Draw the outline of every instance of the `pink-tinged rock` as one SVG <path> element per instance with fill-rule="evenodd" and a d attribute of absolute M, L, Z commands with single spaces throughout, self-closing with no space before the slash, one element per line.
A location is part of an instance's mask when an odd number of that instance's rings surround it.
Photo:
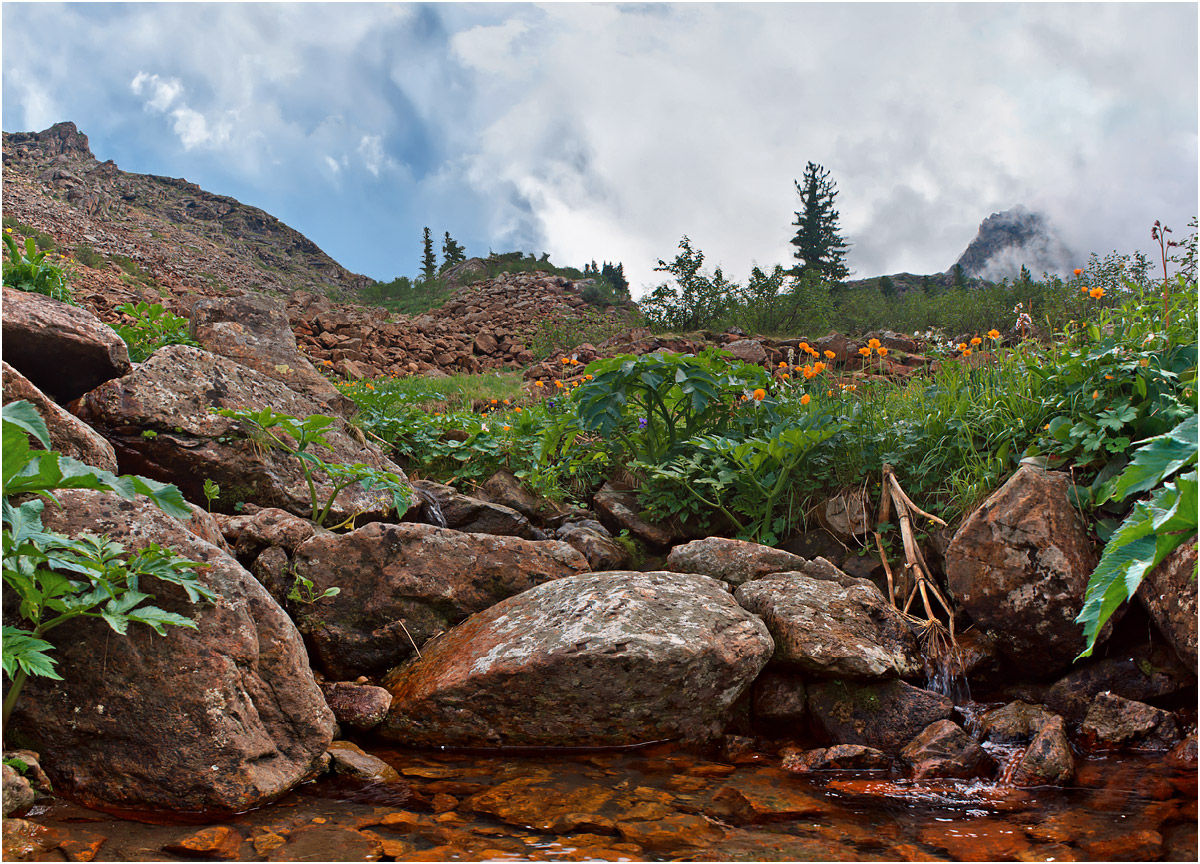
<path fill-rule="evenodd" d="M 1194 537 L 1191 541 L 1178 547 L 1147 575 L 1136 594 L 1159 630 L 1166 638 L 1185 667 L 1194 671 L 1197 667 L 1197 581 L 1195 577 L 1197 566 L 1197 544 Z"/>
<path fill-rule="evenodd" d="M 246 516 L 226 517 L 223 531 L 227 541 L 233 545 L 236 557 L 243 562 L 252 562 L 263 549 L 278 547 L 290 554 L 303 543 L 318 533 L 323 533 L 325 529 L 320 529 L 310 520 L 292 514 L 278 508 L 262 508 Z"/>
<path fill-rule="evenodd" d="M 777 644 L 774 661 L 825 677 L 882 678 L 908 676 L 923 670 L 916 640 L 907 621 L 871 583 L 846 577 L 845 584 L 813 578 L 800 571 L 776 574 L 744 583 L 735 592 L 736 599 L 746 609 L 762 617 Z"/>
<path fill-rule="evenodd" d="M 344 680 L 383 672 L 412 655 L 416 646 L 478 612 L 540 583 L 588 571 L 586 559 L 562 541 L 537 541 L 483 534 L 472 534 L 415 523 L 372 523 L 348 534 L 320 533 L 298 546 L 294 555 L 292 574 L 311 580 L 317 594 L 336 586 L 341 593 L 309 605 L 289 605 L 299 628 L 307 637 L 315 660 L 331 677 Z"/>
<path fill-rule="evenodd" d="M 760 341 L 752 339 L 741 339 L 722 346 L 722 350 L 726 351 L 733 355 L 734 359 L 750 364 L 761 364 L 767 361 L 766 350 Z"/>
<path fill-rule="evenodd" d="M 40 390 L 58 402 L 64 403 L 76 398 L 106 381 L 126 374 L 131 368 L 127 346 L 117 333 L 89 311 L 36 293 L 17 290 L 6 286 L 3 290 L 2 342 L 3 359 L 19 371 Z"/>
<path fill-rule="evenodd" d="M 615 540 L 609 532 L 598 522 L 589 519 L 562 525 L 555 530 L 555 537 L 569 544 L 587 558 L 590 569 L 597 571 L 623 569 L 630 564 L 630 555 L 625 546 Z"/>
<path fill-rule="evenodd" d="M 631 534 L 653 547 L 665 548 L 670 546 L 675 539 L 675 532 L 667 526 L 646 522 L 639 514 L 640 509 L 637 492 L 615 489 L 606 484 L 603 488 L 593 496 L 593 504 L 604 523 L 613 531 L 628 530 Z"/>
<path fill-rule="evenodd" d="M 1054 715 L 1042 725 L 1030 744 L 1012 776 L 1013 783 L 1020 786 L 1063 785 L 1070 782 L 1075 773 L 1075 759 L 1061 717 Z"/>
<path fill-rule="evenodd" d="M 180 588 L 151 579 L 143 580 L 140 589 L 154 595 L 153 605 L 193 618 L 198 628 L 168 627 L 162 637 L 147 627 L 131 623 L 127 636 L 118 636 L 100 619 L 78 618 L 52 631 L 62 681 L 30 677 L 18 701 L 11 732 L 33 743 L 56 790 L 92 807 L 145 811 L 237 812 L 256 807 L 287 792 L 313 772 L 331 739 L 334 721 L 312 675 L 301 636 L 278 604 L 232 557 L 203 541 L 148 502 L 71 489 L 57 493 L 63 508 L 48 506 L 43 516 L 47 529 L 73 535 L 85 531 L 107 535 L 132 549 L 153 541 L 206 565 L 199 578 L 217 593 L 216 603 L 190 603 Z"/>
<path fill-rule="evenodd" d="M 807 773 L 811 771 L 850 770 L 880 770 L 890 768 L 892 763 L 891 757 L 879 750 L 861 745 L 842 744 L 829 747 L 803 751 L 792 748 L 786 748 L 780 752 L 782 769 L 791 773 Z"/>
<path fill-rule="evenodd" d="M 808 687 L 808 707 L 815 726 L 832 742 L 838 744 L 861 744 L 891 753 L 897 753 L 915 736 L 933 722 L 949 718 L 953 710 L 953 701 L 946 696 L 917 688 L 897 680 L 882 682 L 858 682 L 846 680 L 812 682 Z"/>
<path fill-rule="evenodd" d="M 908 766 L 913 779 L 942 778 L 969 778 L 981 776 L 991 776 L 995 771 L 996 765 L 992 757 L 956 724 L 949 720 L 939 720 L 927 727 L 910 742 L 900 753 L 900 757 Z"/>
<path fill-rule="evenodd" d="M 320 685 L 323 694 L 338 723 L 361 730 L 373 728 L 381 723 L 386 716 L 392 702 L 392 695 L 384 688 L 372 685 L 350 682 L 328 682 Z"/>
<path fill-rule="evenodd" d="M 806 560 L 786 551 L 746 541 L 719 537 L 709 537 L 673 547 L 663 566 L 673 572 L 702 574 L 725 581 L 735 586 L 773 573 L 802 570 Z"/>
<path fill-rule="evenodd" d="M 1101 747 L 1132 747 L 1140 749 L 1170 749 L 1180 738 L 1177 721 L 1171 713 L 1142 702 L 1126 699 L 1109 692 L 1102 692 L 1095 697 L 1080 727 L 1080 734 L 1087 743 Z"/>
<path fill-rule="evenodd" d="M 505 536 L 515 536 L 527 539 L 545 539 L 544 535 L 530 523 L 526 516 L 512 508 L 462 494 L 451 486 L 427 480 L 414 480 L 412 486 L 436 502 L 445 523 L 444 527 L 469 533 L 481 533 Z"/>
<path fill-rule="evenodd" d="M 980 720 L 980 736 L 982 740 L 1003 745 L 1024 744 L 1030 742 L 1044 726 L 1056 716 L 1039 706 L 1018 700 L 986 713 Z"/>
<path fill-rule="evenodd" d="M 736 700 L 746 691 L 774 649 L 764 624 L 734 603 L 723 583 L 701 576 L 662 572 L 611 571 L 564 578 L 535 587 L 485 610 L 423 648 L 423 657 L 391 672 L 384 682 L 395 698 L 381 735 L 411 746 L 589 746 L 622 745 L 673 738 L 696 743 L 719 737 Z"/>
<path fill-rule="evenodd" d="M 46 424 L 52 450 L 100 469 L 117 472 L 117 461 L 114 449 L 102 436 L 82 421 L 52 401 L 19 372 L 7 363 L 3 361 L 3 404 L 8 404 L 15 401 L 24 400 L 30 402 Z M 34 447 L 41 448 L 41 443 L 34 443 Z"/>
<path fill-rule="evenodd" d="M 311 495 L 296 457 L 256 441 L 242 423 L 210 412 L 209 408 L 266 408 L 300 418 L 323 413 L 323 405 L 286 387 L 283 383 L 230 359 L 188 346 L 174 345 L 159 350 L 126 377 L 105 383 L 80 399 L 80 416 L 114 444 L 122 470 L 176 483 L 190 501 L 203 503 L 203 481 L 210 478 L 222 488 L 215 506 L 228 513 L 239 502 L 278 507 L 298 515 L 311 516 Z M 362 440 L 340 419 L 323 432 L 331 447 L 314 447 L 313 454 L 330 463 L 360 463 L 404 477 L 402 471 L 373 444 Z M 330 515 L 336 521 L 358 512 L 368 519 L 394 513 L 392 496 L 385 491 L 366 492 L 357 483 L 338 493 Z M 318 499 L 323 503 L 333 487 L 321 471 L 317 473 Z"/>
<path fill-rule="evenodd" d="M 1035 677 L 1051 675 L 1066 668 L 1083 647 L 1082 625 L 1075 623 L 1097 557 L 1081 517 L 1067 499 L 1068 476 L 1025 465 L 983 503 L 962 525 L 947 548 L 945 568 L 948 584 L 956 600 L 977 623 L 994 633 L 999 650 L 1014 667 Z M 1110 626 L 1100 633 L 1105 639 Z"/>
<path fill-rule="evenodd" d="M 358 410 L 355 403 L 340 393 L 299 350 L 286 311 L 280 301 L 260 293 L 248 293 L 241 295 L 204 298 L 194 304 L 191 310 L 190 329 L 192 338 L 208 351 L 234 360 L 282 383 L 294 392 L 304 395 L 321 406 L 321 413 L 349 417 Z"/>

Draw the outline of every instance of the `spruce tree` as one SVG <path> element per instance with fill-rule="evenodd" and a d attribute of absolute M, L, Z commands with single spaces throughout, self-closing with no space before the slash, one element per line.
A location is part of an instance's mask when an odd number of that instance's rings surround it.
<path fill-rule="evenodd" d="M 442 270 L 466 260 L 465 251 L 464 247 L 454 241 L 449 232 L 445 232 L 442 250 L 443 257 Z"/>
<path fill-rule="evenodd" d="M 843 262 L 848 245 L 839 234 L 839 215 L 833 204 L 837 194 L 836 183 L 830 179 L 828 171 L 816 163 L 808 161 L 802 182 L 794 182 L 803 206 L 792 225 L 798 229 L 790 243 L 796 247 L 794 255 L 798 263 L 792 269 L 791 274 L 797 276 L 808 270 L 814 270 L 825 280 L 836 283 L 845 278 L 849 273 Z"/>
<path fill-rule="evenodd" d="M 435 279 L 437 275 L 437 265 L 431 233 L 429 228 L 425 226 L 423 234 L 422 280 L 422 282 L 428 283 Z"/>

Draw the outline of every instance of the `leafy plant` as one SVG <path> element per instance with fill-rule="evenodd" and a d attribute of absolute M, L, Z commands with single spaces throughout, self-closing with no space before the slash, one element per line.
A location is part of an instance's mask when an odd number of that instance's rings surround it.
<path fill-rule="evenodd" d="M 47 261 L 47 253 L 37 249 L 33 237 L 26 237 L 24 251 L 19 246 L 9 230 L 4 230 L 2 237 L 9 258 L 3 263 L 3 285 L 25 291 L 42 294 L 57 300 L 75 305 L 63 269 Z"/>
<path fill-rule="evenodd" d="M 210 513 L 212 512 L 212 504 L 220 496 L 220 486 L 210 479 L 206 478 L 203 484 L 202 490 L 207 502 L 207 508 Z"/>
<path fill-rule="evenodd" d="M 362 463 L 347 464 L 326 462 L 310 451 L 313 446 L 330 447 L 324 433 L 335 422 L 334 418 L 323 415 L 311 415 L 303 419 L 265 409 L 254 411 L 250 409 L 211 409 L 217 414 L 245 423 L 268 445 L 298 458 L 310 495 L 312 520 L 321 527 L 328 517 L 338 493 L 356 482 L 366 491 L 381 489 L 391 494 L 394 507 L 401 516 L 411 504 L 411 489 L 400 476 Z M 330 490 L 323 502 L 318 491 L 316 474 L 320 470 L 330 479 Z"/>
<path fill-rule="evenodd" d="M 1080 657 L 1090 656 L 1100 630 L 1119 605 L 1131 598 L 1147 574 L 1177 547 L 1197 534 L 1198 484 L 1197 459 L 1197 416 L 1192 415 L 1169 432 L 1143 441 L 1133 458 L 1102 497 L 1119 501 L 1138 493 L 1151 492 L 1149 498 L 1139 501 L 1109 539 L 1097 567 L 1089 579 L 1084 605 L 1076 621 L 1083 624 L 1086 646 Z"/>
<path fill-rule="evenodd" d="M 197 627 L 193 619 L 148 604 L 154 597 L 145 590 L 148 576 L 182 587 L 191 602 L 216 599 L 213 591 L 197 580 L 196 569 L 201 566 L 153 543 L 132 553 L 110 539 L 84 534 L 73 539 L 44 529 L 41 518 L 45 503 L 41 496 L 59 505 L 52 492 L 61 489 L 90 489 L 114 492 L 125 499 L 146 496 L 167 512 L 183 519 L 191 514 L 177 487 L 135 476 L 117 476 L 46 449 L 33 449 L 29 436 L 48 449 L 50 440 L 43 420 L 29 402 L 17 401 L 3 408 L 3 580 L 19 600 L 18 612 L 26 627 L 3 627 L 3 667 L 12 684 L 3 704 L 3 720 L 6 724 L 29 675 L 60 678 L 50 653 L 54 646 L 44 638 L 49 631 L 79 616 L 102 618 L 116 632 L 124 636 L 130 623 L 142 623 L 162 635 L 166 626 Z"/>
<path fill-rule="evenodd" d="M 140 301 L 135 304 L 127 303 L 118 306 L 116 310 L 132 318 L 132 322 L 116 324 L 114 328 L 128 346 L 130 359 L 135 362 L 142 362 L 161 347 L 174 344 L 198 346 L 197 342 L 190 337 L 188 319 L 176 315 L 167 310 L 160 304 L 152 304 Z"/>
<path fill-rule="evenodd" d="M 329 587 L 319 594 L 315 593 L 313 582 L 296 572 L 293 585 L 287 596 L 288 599 L 307 605 L 310 605 L 322 599 L 337 596 L 340 592 L 340 587 Z"/>

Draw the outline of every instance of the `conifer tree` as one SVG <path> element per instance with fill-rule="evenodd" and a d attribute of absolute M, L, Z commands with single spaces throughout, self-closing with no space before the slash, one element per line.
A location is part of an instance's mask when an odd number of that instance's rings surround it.
<path fill-rule="evenodd" d="M 425 226 L 423 236 L 422 277 L 422 281 L 428 283 L 437 277 L 437 264 L 430 229 Z"/>
<path fill-rule="evenodd" d="M 443 262 L 441 268 L 443 271 L 449 267 L 466 260 L 465 251 L 464 247 L 454 241 L 449 232 L 445 232 L 442 250 L 443 256 Z"/>
<path fill-rule="evenodd" d="M 795 183 L 803 206 L 802 211 L 795 213 L 796 221 L 792 223 L 798 230 L 790 243 L 796 247 L 794 255 L 797 261 L 791 272 L 797 276 L 808 270 L 814 270 L 827 281 L 837 283 L 850 273 L 843 262 L 848 245 L 839 234 L 839 215 L 833 204 L 837 194 L 836 183 L 830 179 L 828 170 L 810 160 L 806 165 L 803 180 Z"/>

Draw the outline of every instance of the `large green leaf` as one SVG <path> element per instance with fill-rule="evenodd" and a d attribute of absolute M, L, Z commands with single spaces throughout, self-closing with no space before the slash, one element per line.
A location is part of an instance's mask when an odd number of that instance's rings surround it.
<path fill-rule="evenodd" d="M 1150 490 L 1175 474 L 1182 468 L 1197 461 L 1197 415 L 1192 415 L 1169 432 L 1146 440 L 1137 451 L 1129 464 L 1110 488 L 1110 495 L 1113 500 L 1122 500 L 1130 495 Z"/>

